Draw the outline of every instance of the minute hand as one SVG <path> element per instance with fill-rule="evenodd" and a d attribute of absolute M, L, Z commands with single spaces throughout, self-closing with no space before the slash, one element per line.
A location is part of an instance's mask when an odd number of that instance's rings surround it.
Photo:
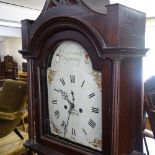
<path fill-rule="evenodd" d="M 67 97 L 67 100 L 70 105 L 71 110 L 75 107 L 73 102 L 71 102 Z"/>
<path fill-rule="evenodd" d="M 74 93 L 71 89 L 71 93 L 73 102 L 73 104 L 75 100 L 74 96 Z"/>
<path fill-rule="evenodd" d="M 74 110 L 74 103 L 72 103 L 67 97 L 66 99 L 68 103 L 69 103 L 70 107 L 68 111 L 68 115 L 67 122 L 64 128 L 64 138 L 66 135 L 68 126 L 70 118 L 71 115 L 73 110 Z"/>

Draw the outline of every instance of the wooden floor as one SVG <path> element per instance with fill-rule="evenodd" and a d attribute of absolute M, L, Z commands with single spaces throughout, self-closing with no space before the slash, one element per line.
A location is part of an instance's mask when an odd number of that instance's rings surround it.
<path fill-rule="evenodd" d="M 23 135 L 24 139 L 25 140 L 21 140 L 14 132 L 12 132 L 7 136 L 3 138 L 0 138 L 0 155 L 24 155 L 25 151 L 25 149 L 23 145 L 24 141 L 28 139 L 28 134 L 22 131 L 19 132 Z"/>

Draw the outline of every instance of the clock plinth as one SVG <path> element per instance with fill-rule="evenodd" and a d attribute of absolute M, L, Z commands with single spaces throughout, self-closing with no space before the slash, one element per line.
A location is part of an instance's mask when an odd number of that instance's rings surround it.
<path fill-rule="evenodd" d="M 103 14 L 92 10 L 80 1 L 61 1 L 60 6 L 58 1 L 47 1 L 45 6 L 42 12 L 36 21 L 30 21 L 28 20 L 22 21 L 22 37 L 23 49 L 19 52 L 28 60 L 29 94 L 29 139 L 24 145 L 30 149 L 30 155 L 33 151 L 47 155 L 53 154 L 82 155 L 111 155 L 134 154 L 134 152 L 138 152 L 142 153 L 143 149 L 142 144 L 142 103 L 143 99 L 142 72 L 142 58 L 148 50 L 144 48 L 145 18 L 145 14 L 118 4 L 107 6 L 107 13 Z M 56 5 L 51 7 L 51 3 Z M 129 144 L 126 145 L 125 141 Z"/>

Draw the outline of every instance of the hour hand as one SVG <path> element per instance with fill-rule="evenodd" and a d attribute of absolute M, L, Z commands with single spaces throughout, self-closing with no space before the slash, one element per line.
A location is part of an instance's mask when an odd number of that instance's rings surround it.
<path fill-rule="evenodd" d="M 73 102 L 71 102 L 68 98 L 67 100 L 70 105 L 70 108 L 73 109 L 75 107 Z"/>
<path fill-rule="evenodd" d="M 70 108 L 73 109 L 74 107 L 73 101 L 72 103 L 68 98 L 68 97 L 67 93 L 61 90 L 60 91 L 61 95 L 65 101 L 66 100 L 70 105 Z"/>

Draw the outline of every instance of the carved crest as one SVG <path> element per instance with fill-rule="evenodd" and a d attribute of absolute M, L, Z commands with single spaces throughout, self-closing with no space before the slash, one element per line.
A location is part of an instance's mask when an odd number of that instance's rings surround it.
<path fill-rule="evenodd" d="M 51 0 L 51 2 L 55 4 L 55 5 L 68 3 L 70 1 L 68 0 Z"/>
<path fill-rule="evenodd" d="M 51 0 L 51 2 L 55 5 L 68 4 L 72 4 L 77 3 L 77 0 Z"/>
<path fill-rule="evenodd" d="M 59 5 L 68 4 L 77 4 L 81 1 L 79 0 L 46 0 L 46 2 L 42 11 L 44 12 L 44 11 L 48 10 L 48 9 Z"/>

